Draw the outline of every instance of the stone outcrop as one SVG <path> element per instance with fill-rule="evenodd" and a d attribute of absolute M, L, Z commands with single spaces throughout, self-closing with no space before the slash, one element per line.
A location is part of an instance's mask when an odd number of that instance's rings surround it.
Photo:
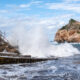
<path fill-rule="evenodd" d="M 2 33 L 1 31 L 0 34 L 0 52 L 8 52 L 20 54 L 19 50 L 18 52 L 18 47 L 15 47 L 11 45 L 10 44 L 6 39 L 5 41 L 5 38 Z"/>
<path fill-rule="evenodd" d="M 68 22 L 70 23 L 64 26 L 60 29 L 58 31 L 55 36 L 55 41 L 60 42 L 80 42 L 80 22 L 79 22 L 75 20 L 72 19 Z"/>

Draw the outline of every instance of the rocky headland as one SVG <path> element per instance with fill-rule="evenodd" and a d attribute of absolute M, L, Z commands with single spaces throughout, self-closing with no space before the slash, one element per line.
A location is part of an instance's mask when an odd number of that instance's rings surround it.
<path fill-rule="evenodd" d="M 70 19 L 69 23 L 61 28 L 61 29 L 58 30 L 55 36 L 55 41 L 59 42 L 57 43 L 68 42 L 74 42 L 79 43 L 80 41 L 80 22 L 73 19 Z"/>

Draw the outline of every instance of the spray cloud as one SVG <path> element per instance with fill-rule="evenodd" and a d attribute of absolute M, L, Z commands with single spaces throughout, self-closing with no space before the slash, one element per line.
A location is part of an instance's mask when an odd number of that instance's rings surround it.
<path fill-rule="evenodd" d="M 52 56 L 63 57 L 71 56 L 71 55 L 79 53 L 79 51 L 70 44 L 66 43 L 57 45 L 51 45 L 49 42 L 47 37 L 46 36 L 42 27 L 36 27 L 29 30 L 26 30 L 25 27 L 20 27 L 19 29 L 17 28 L 13 30 L 13 34 L 8 37 L 8 39 L 12 45 L 17 45 L 18 44 L 20 52 L 23 54 L 21 55 L 30 55 L 34 57 L 48 57 Z"/>

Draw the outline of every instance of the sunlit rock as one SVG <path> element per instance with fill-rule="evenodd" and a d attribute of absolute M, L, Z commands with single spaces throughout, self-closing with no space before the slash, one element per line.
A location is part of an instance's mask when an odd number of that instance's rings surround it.
<path fill-rule="evenodd" d="M 80 22 L 79 22 L 75 20 L 72 19 L 68 22 L 70 23 L 64 26 L 60 29 L 58 31 L 55 36 L 55 41 L 60 42 L 80 42 Z"/>

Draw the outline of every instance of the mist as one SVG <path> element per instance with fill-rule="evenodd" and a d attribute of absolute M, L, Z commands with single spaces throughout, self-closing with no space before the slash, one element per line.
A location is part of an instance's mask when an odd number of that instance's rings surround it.
<path fill-rule="evenodd" d="M 57 45 L 53 45 L 49 42 L 46 32 L 45 34 L 45 29 L 42 27 L 34 27 L 30 29 L 26 29 L 25 27 L 19 27 L 21 28 L 17 28 L 13 29 L 12 34 L 11 33 L 8 37 L 8 39 L 11 45 L 15 46 L 18 45 L 19 46 L 19 50 L 21 53 L 21 55 L 31 55 L 33 57 L 42 57 L 40 58 L 44 57 L 43 58 L 54 56 L 59 57 L 66 57 L 71 56 L 75 54 L 79 54 L 79 52 L 76 47 L 75 49 L 71 44 L 67 43 Z"/>

